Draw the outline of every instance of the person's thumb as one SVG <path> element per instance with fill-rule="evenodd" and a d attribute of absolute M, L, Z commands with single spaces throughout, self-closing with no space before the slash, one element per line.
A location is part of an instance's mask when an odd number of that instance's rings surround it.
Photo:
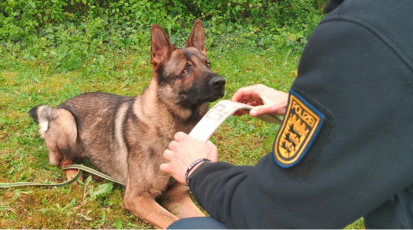
<path fill-rule="evenodd" d="M 265 109 L 264 107 L 266 106 L 257 106 L 253 108 L 252 108 L 249 113 L 252 117 L 256 117 L 262 115 L 264 113 Z"/>

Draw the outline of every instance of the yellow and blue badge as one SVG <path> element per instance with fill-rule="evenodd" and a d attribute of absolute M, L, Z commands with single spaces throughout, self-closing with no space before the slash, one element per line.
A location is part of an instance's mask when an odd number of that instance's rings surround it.
<path fill-rule="evenodd" d="M 299 162 L 304 157 L 320 130 L 325 119 L 325 116 L 294 91 L 290 89 L 289 101 L 287 111 L 282 126 L 279 131 L 274 142 L 273 149 L 273 155 L 277 164 L 284 168 L 288 168 L 293 166 Z"/>

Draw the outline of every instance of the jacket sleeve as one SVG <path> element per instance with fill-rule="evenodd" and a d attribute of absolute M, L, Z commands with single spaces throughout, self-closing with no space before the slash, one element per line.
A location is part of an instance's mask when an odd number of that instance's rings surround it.
<path fill-rule="evenodd" d="M 413 109 L 413 99 L 411 53 L 409 57 L 398 44 L 393 42 L 381 32 L 358 20 L 334 15 L 322 21 L 312 34 L 301 58 L 297 78 L 291 88 L 306 100 L 326 117 L 319 133 L 303 159 L 290 169 L 284 169 L 276 164 L 271 153 L 265 156 L 253 167 L 240 167 L 221 162 L 207 164 L 195 171 L 190 182 L 190 188 L 196 200 L 212 217 L 231 228 L 342 228 L 373 210 L 393 195 L 413 182 L 413 142 L 411 141 Z"/>

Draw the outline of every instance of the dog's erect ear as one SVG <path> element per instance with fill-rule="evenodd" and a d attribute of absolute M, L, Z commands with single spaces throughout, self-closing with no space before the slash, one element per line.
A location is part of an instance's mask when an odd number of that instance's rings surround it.
<path fill-rule="evenodd" d="M 201 20 L 197 19 L 194 24 L 192 31 L 186 44 L 186 47 L 194 47 L 198 49 L 202 54 L 206 55 L 206 51 L 204 41 L 204 32 Z"/>
<path fill-rule="evenodd" d="M 175 49 L 168 38 L 166 34 L 161 28 L 161 27 L 155 24 L 154 24 L 151 29 L 151 61 L 153 65 L 159 65 L 162 61 L 167 60 L 168 60 L 170 56 L 172 51 Z"/>

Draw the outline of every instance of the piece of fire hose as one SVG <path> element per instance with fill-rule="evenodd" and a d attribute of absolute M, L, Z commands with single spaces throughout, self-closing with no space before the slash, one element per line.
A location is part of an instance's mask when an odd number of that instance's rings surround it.
<path fill-rule="evenodd" d="M 230 116 L 235 112 L 239 110 L 243 110 L 248 112 L 254 107 L 249 105 L 241 103 L 229 101 L 230 100 L 221 100 L 206 113 L 203 117 L 192 130 L 188 135 L 203 142 L 207 142 L 218 127 Z M 261 120 L 272 123 L 281 124 L 282 120 L 274 115 L 268 114 L 264 114 L 256 117 Z"/>

